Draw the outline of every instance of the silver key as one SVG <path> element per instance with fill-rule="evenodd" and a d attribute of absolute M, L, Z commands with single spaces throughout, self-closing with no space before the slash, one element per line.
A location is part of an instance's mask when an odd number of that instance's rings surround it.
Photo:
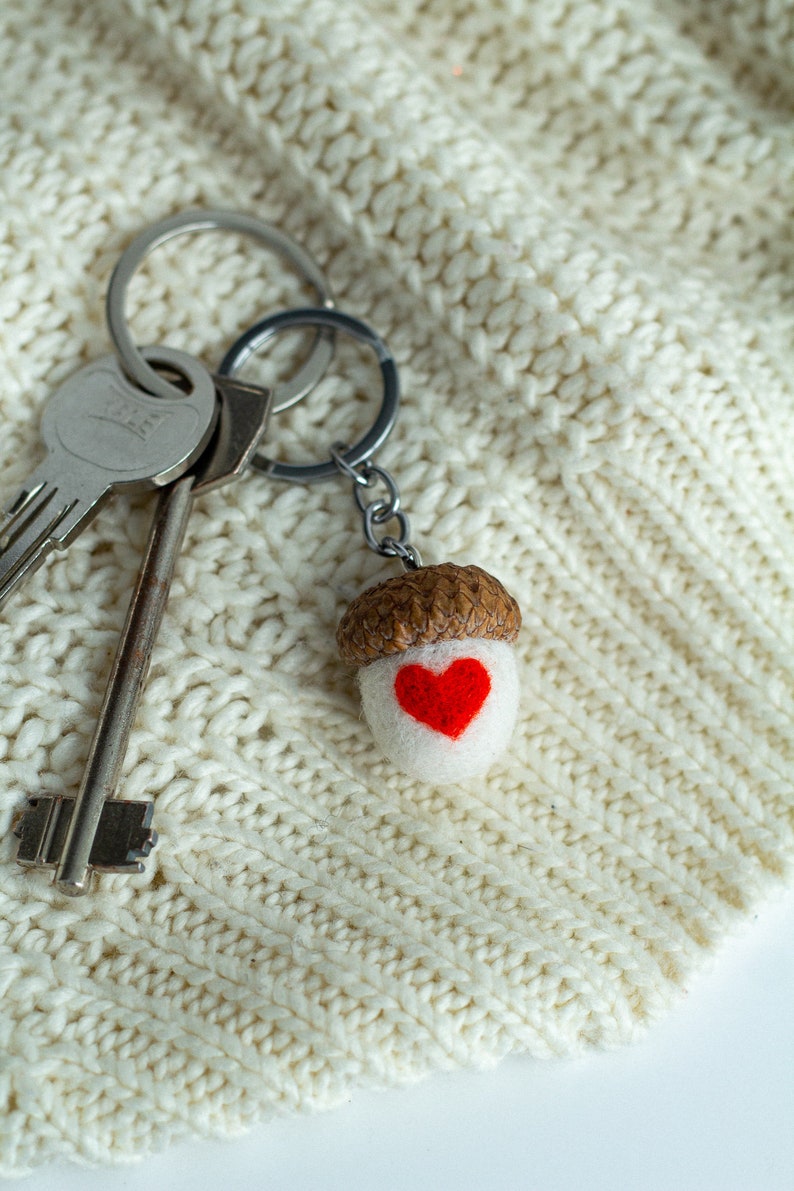
<path fill-rule="evenodd" d="M 87 892 L 92 871 L 143 872 L 142 859 L 156 843 L 156 833 L 151 829 L 152 802 L 117 801 L 114 797 L 155 639 L 163 615 L 174 570 L 195 496 L 230 481 L 245 469 L 266 427 L 271 395 L 267 391 L 219 377 L 221 408 L 216 436 L 197 466 L 160 496 L 149 539 L 111 671 L 81 786 L 76 799 L 48 796 L 33 798 L 14 831 L 21 839 L 16 859 L 24 866 L 56 868 L 55 882 L 66 895 L 77 896 Z"/>
<path fill-rule="evenodd" d="M 40 431 L 48 454 L 4 510 L 5 520 L 0 522 L 0 605 L 42 563 L 53 548 L 64 548 L 94 517 L 111 493 L 121 490 L 138 491 L 161 487 L 182 475 L 202 453 L 214 429 L 218 410 L 214 380 L 206 369 L 192 357 L 172 349 L 159 347 L 144 349 L 145 358 L 183 374 L 193 384 L 191 393 L 170 400 L 145 393 L 126 377 L 115 355 L 104 356 L 74 374 L 52 395 L 45 408 Z"/>

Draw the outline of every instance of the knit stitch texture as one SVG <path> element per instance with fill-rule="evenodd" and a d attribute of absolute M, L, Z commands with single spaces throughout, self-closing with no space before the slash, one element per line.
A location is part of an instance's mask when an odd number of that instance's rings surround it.
<path fill-rule="evenodd" d="M 144 224 L 196 205 L 248 210 L 293 234 L 323 263 L 342 308 L 369 321 L 389 343 L 401 367 L 405 409 L 381 460 L 397 477 L 425 560 L 482 564 L 521 602 L 522 709 L 509 755 L 491 774 L 461 788 L 420 785 L 377 758 L 333 637 L 340 612 L 363 587 L 392 573 L 364 548 L 347 483 L 282 488 L 256 473 L 197 502 L 129 753 L 121 794 L 154 798 L 160 841 L 141 878 L 103 877 L 90 897 L 71 902 L 15 863 L 11 824 L 28 794 L 75 792 L 150 518 L 150 498 L 117 498 L 68 550 L 53 557 L 4 608 L 0 625 L 2 1155 L 13 1173 L 58 1156 L 126 1161 L 184 1135 L 230 1134 L 271 1113 L 336 1104 L 356 1085 L 393 1083 L 461 1064 L 491 1064 L 512 1050 L 545 1057 L 630 1041 L 679 993 L 690 972 L 791 864 L 794 355 L 794 6 L 784 0 L 402 0 L 5 0 L 0 58 L 2 500 L 41 459 L 36 426 L 48 392 L 81 364 L 109 350 L 102 296 L 117 255 Z M 129 311 L 137 342 L 166 342 L 215 363 L 238 330 L 265 313 L 311 299 L 285 267 L 253 244 L 218 234 L 180 240 L 155 254 L 132 286 Z M 335 372 L 363 378 L 359 390 L 333 379 L 270 429 L 272 450 L 312 459 L 365 428 L 377 398 L 378 372 L 355 346 L 340 344 Z"/>

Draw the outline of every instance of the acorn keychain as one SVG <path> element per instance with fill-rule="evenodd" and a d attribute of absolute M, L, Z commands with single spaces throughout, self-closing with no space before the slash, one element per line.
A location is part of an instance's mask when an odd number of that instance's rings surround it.
<path fill-rule="evenodd" d="M 518 674 L 513 645 L 522 620 L 517 602 L 494 576 L 475 565 L 423 565 L 418 552 L 409 541 L 410 530 L 393 476 L 372 461 L 395 424 L 399 403 L 399 385 L 395 363 L 385 344 L 365 323 L 333 308 L 309 308 L 282 312 L 264 319 L 240 336 L 219 366 L 221 375 L 233 375 L 258 348 L 284 329 L 313 327 L 346 334 L 372 348 L 377 356 L 383 379 L 383 399 L 372 429 L 352 447 L 335 444 L 327 461 L 317 464 L 283 464 L 258 453 L 251 464 L 272 477 L 290 482 L 313 483 L 345 474 L 351 479 L 367 545 L 379 555 L 400 560 L 405 572 L 367 589 L 350 603 L 337 628 L 337 642 L 342 660 L 356 667 L 364 715 L 381 750 L 403 771 L 432 784 L 454 783 L 484 773 L 507 747 L 516 720 L 519 698 Z M 392 520 L 398 525 L 398 533 L 377 535 Z M 377 486 L 385 488 L 384 496 L 373 495 Z"/>

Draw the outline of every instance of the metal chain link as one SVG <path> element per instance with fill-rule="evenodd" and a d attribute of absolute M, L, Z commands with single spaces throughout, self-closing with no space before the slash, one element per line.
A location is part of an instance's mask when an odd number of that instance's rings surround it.
<path fill-rule="evenodd" d="M 356 504 L 362 515 L 364 537 L 370 549 L 382 556 L 398 558 L 406 570 L 416 570 L 423 564 L 418 549 L 409 543 L 410 531 L 409 519 L 401 507 L 399 490 L 393 476 L 386 470 L 367 459 L 353 467 L 347 463 L 342 454 L 348 449 L 344 444 L 336 443 L 331 449 L 331 457 L 341 473 L 353 480 L 353 493 Z M 377 535 L 376 528 L 384 526 L 395 519 L 397 523 L 399 533 Z M 366 494 L 379 486 L 384 486 L 387 495 L 368 500 Z"/>

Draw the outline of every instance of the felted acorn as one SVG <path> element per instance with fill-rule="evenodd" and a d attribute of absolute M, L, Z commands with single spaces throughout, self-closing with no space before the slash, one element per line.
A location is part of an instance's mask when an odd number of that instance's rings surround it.
<path fill-rule="evenodd" d="M 338 626 L 337 641 L 342 661 L 357 666 L 362 708 L 374 736 L 386 756 L 407 773 L 433 784 L 453 783 L 485 772 L 504 750 L 510 738 L 518 711 L 519 683 L 513 644 L 522 622 L 518 604 L 497 579 L 478 566 L 447 563 L 420 566 L 367 589 L 350 604 Z"/>
<path fill-rule="evenodd" d="M 383 382 L 382 402 L 371 428 L 352 446 L 336 441 L 330 448 L 330 458 L 318 463 L 283 463 L 258 454 L 252 463 L 272 477 L 294 483 L 315 483 L 340 475 L 349 478 L 367 546 L 382 557 L 399 560 L 406 572 L 370 588 L 351 603 L 339 624 L 337 638 L 342 660 L 357 666 L 364 713 L 383 752 L 406 772 L 435 785 L 454 782 L 485 772 L 506 747 L 517 716 L 519 685 L 512 645 L 522 622 L 518 604 L 497 579 L 479 567 L 446 563 L 425 566 L 410 539 L 410 527 L 393 475 L 373 461 L 395 424 L 400 400 L 396 363 L 387 346 L 367 324 L 327 304 L 323 307 L 284 311 L 259 321 L 239 338 L 221 363 L 221 375 L 232 375 L 257 347 L 285 328 L 306 327 L 347 335 L 375 351 Z"/>

